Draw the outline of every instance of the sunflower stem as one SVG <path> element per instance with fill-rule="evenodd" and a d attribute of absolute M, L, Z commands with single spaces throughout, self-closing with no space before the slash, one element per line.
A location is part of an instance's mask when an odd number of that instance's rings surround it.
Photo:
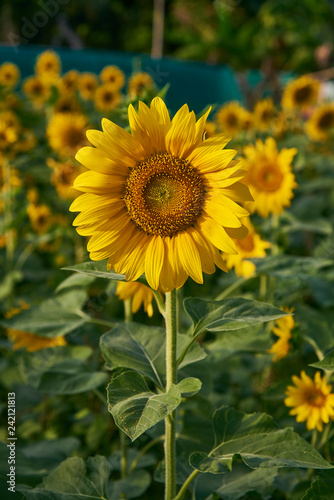
<path fill-rule="evenodd" d="M 176 383 L 177 379 L 177 359 L 176 355 L 177 349 L 177 304 L 176 289 L 166 293 L 166 311 L 165 315 L 166 325 L 166 393 L 172 385 Z M 175 435 L 175 426 L 174 413 L 171 413 L 165 420 L 165 500 L 172 500 L 176 492 L 176 458 Z"/>
<path fill-rule="evenodd" d="M 188 488 L 188 487 L 193 480 L 199 473 L 199 471 L 198 470 L 194 470 L 188 477 L 182 486 L 180 490 L 174 500 L 182 500 Z"/>

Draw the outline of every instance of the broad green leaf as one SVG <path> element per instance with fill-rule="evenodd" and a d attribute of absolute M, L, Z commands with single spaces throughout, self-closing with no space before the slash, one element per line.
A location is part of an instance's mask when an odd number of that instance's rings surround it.
<path fill-rule="evenodd" d="M 90 372 L 88 371 L 71 374 L 64 372 L 57 372 L 52 371 L 43 373 L 38 388 L 41 392 L 45 392 L 49 394 L 76 394 L 91 391 L 89 390 L 95 389 L 105 383 L 108 377 L 106 373 L 98 372 Z"/>
<path fill-rule="evenodd" d="M 151 476 L 147 471 L 143 470 L 136 470 L 128 475 L 123 479 L 118 480 L 110 482 L 111 496 L 114 500 L 118 499 L 127 498 L 125 499 L 139 498 L 147 489 L 150 485 L 151 481 Z"/>
<path fill-rule="evenodd" d="M 312 364 L 309 365 L 312 366 L 316 368 L 320 368 L 324 370 L 334 371 L 334 349 L 330 351 L 322 360 Z"/>
<path fill-rule="evenodd" d="M 139 372 L 126 371 L 113 378 L 107 389 L 109 409 L 113 416 L 117 426 L 131 438 L 132 442 L 146 431 L 165 418 L 177 408 L 182 400 L 182 394 L 184 390 L 194 395 L 200 388 L 200 382 L 196 379 L 191 379 L 191 381 L 184 380 L 177 385 L 172 385 L 168 392 L 159 394 L 151 392 L 143 376 Z"/>
<path fill-rule="evenodd" d="M 108 493 L 108 481 L 110 473 L 110 466 L 106 458 L 98 455 L 97 456 L 88 458 L 85 463 L 82 458 L 76 457 L 69 458 L 63 462 L 60 466 L 44 479 L 42 484 L 33 489 L 28 489 L 18 486 L 18 490 L 25 494 L 28 500 L 112 500 Z"/>
<path fill-rule="evenodd" d="M 330 470 L 331 471 L 324 471 L 319 474 L 316 479 L 311 485 L 311 487 L 307 490 L 305 495 L 302 498 L 302 500 L 333 500 L 334 496 L 334 471 Z"/>
<path fill-rule="evenodd" d="M 319 348 L 320 350 L 325 352 L 330 349 L 334 348 L 334 334 L 333 330 L 334 314 L 334 310 L 320 310 L 300 303 L 295 306 L 295 314 L 298 319 L 299 327 L 303 338 L 315 348 Z"/>
<path fill-rule="evenodd" d="M 99 261 L 100 262 L 89 261 L 79 264 L 62 268 L 62 270 L 75 271 L 73 272 L 81 273 L 99 278 L 109 279 L 119 281 L 126 281 L 124 275 L 115 273 L 115 272 L 107 270 L 107 260 Z M 144 277 L 140 277 L 137 281 L 147 284 L 147 283 Z"/>
<path fill-rule="evenodd" d="M 216 473 L 223 473 L 232 468 L 233 459 L 240 456 L 246 465 L 251 468 L 296 467 L 328 469 L 333 467 L 325 460 L 321 456 L 313 447 L 290 428 L 280 429 L 269 415 L 259 413 L 247 414 L 228 407 L 223 407 L 214 413 L 215 447 L 209 454 L 203 453 L 193 453 L 190 458 L 190 464 L 201 472 Z"/>
<path fill-rule="evenodd" d="M 278 255 L 276 256 L 269 256 L 265 258 L 250 259 L 256 266 L 257 270 L 257 274 L 265 274 L 275 276 L 279 278 L 297 278 L 304 279 L 307 275 L 311 275 L 317 273 L 321 269 L 328 266 L 333 265 L 333 260 L 324 258 L 304 257 L 300 257 L 285 255 Z"/>
<path fill-rule="evenodd" d="M 36 306 L 22 312 L 8 319 L 4 319 L 0 323 L 2 326 L 46 337 L 51 338 L 67 334 L 85 324 L 89 318 L 82 313 L 80 309 L 86 297 L 85 291 L 76 289 L 75 291 L 71 290 L 70 292 L 61 294 L 53 298 L 47 299 Z"/>
<path fill-rule="evenodd" d="M 117 326 L 111 331 L 104 334 L 100 340 L 100 345 L 102 354 L 105 359 L 107 368 L 112 369 L 119 367 L 134 369 L 146 377 L 150 378 L 154 383 L 163 388 L 165 380 L 165 329 L 157 327 L 151 327 L 135 323 L 128 323 Z M 204 358 L 206 354 L 196 342 L 189 349 L 180 367 L 183 367 L 189 364 Z M 192 339 L 184 334 L 179 334 L 177 338 L 178 340 L 178 356 L 190 344 Z"/>
<path fill-rule="evenodd" d="M 185 310 L 192 320 L 194 324 L 194 330 L 193 335 L 197 336 L 206 331 L 219 332 L 236 330 L 276 319 L 286 315 L 283 311 L 267 303 L 240 298 L 234 298 L 217 301 L 198 298 L 186 298 L 184 301 Z"/>
<path fill-rule="evenodd" d="M 85 287 L 89 285 L 96 279 L 94 276 L 90 276 L 83 274 L 77 274 L 77 273 L 69 276 L 60 283 L 56 289 L 56 293 L 58 293 L 69 288 L 81 287 Z"/>
<path fill-rule="evenodd" d="M 202 384 L 200 380 L 196 378 L 192 377 L 188 377 L 188 378 L 182 380 L 177 386 L 180 392 L 182 397 L 186 398 L 191 397 L 198 393 L 200 391 Z"/>

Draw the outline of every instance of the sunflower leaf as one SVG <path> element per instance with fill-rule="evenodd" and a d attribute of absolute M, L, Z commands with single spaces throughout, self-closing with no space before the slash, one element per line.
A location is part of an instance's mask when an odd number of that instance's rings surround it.
<path fill-rule="evenodd" d="M 322 368 L 320 369 L 334 371 L 334 349 L 333 349 L 320 361 L 319 361 L 309 365 L 316 368 Z"/>
<path fill-rule="evenodd" d="M 193 321 L 194 327 L 193 335 L 196 337 L 206 331 L 220 332 L 236 330 L 269 321 L 274 320 L 287 315 L 284 311 L 267 303 L 240 298 L 225 299 L 220 301 L 209 300 L 198 298 L 186 298 L 184 301 L 184 306 L 187 313 Z"/>
<path fill-rule="evenodd" d="M 324 471 L 320 473 L 302 498 L 302 500 L 333 500 L 334 482 L 334 470 L 329 471 Z"/>
<path fill-rule="evenodd" d="M 124 274 L 118 274 L 112 271 L 107 271 L 107 260 L 99 261 L 100 262 L 88 261 L 83 263 L 65 267 L 61 269 L 64 270 L 73 271 L 78 273 L 82 273 L 89 276 L 93 276 L 99 278 L 109 279 L 119 281 L 126 281 Z M 137 281 L 142 283 L 147 284 L 146 280 L 142 275 Z"/>
<path fill-rule="evenodd" d="M 269 415 L 262 413 L 247 414 L 228 407 L 223 407 L 215 411 L 213 422 L 215 434 L 215 445 L 213 450 L 208 454 L 201 452 L 195 452 L 190 457 L 190 465 L 201 472 L 214 474 L 227 472 L 232 469 L 234 459 L 241 457 L 244 463 L 252 469 L 263 468 L 288 467 L 297 467 L 319 469 L 328 469 L 333 468 L 313 447 L 290 428 L 280 429 Z"/>
<path fill-rule="evenodd" d="M 182 394 L 193 395 L 200 391 L 201 384 L 199 380 L 192 378 L 183 380 L 177 385 L 173 384 L 166 393 L 158 394 L 151 392 L 143 376 L 139 372 L 126 371 L 113 378 L 107 388 L 109 410 L 113 416 L 117 426 L 131 438 L 132 442 L 146 431 L 165 418 L 177 408 L 182 400 Z"/>

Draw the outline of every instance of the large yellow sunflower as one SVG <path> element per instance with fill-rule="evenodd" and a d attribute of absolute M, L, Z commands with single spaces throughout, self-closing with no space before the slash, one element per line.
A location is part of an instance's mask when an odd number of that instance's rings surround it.
<path fill-rule="evenodd" d="M 81 146 L 87 143 L 85 135 L 87 128 L 87 119 L 84 115 L 77 113 L 56 113 L 51 119 L 47 128 L 47 135 L 51 148 L 62 156 L 71 156 L 75 154 Z"/>
<path fill-rule="evenodd" d="M 297 422 L 306 422 L 307 429 L 310 430 L 317 428 L 320 432 L 323 430 L 323 423 L 328 423 L 330 419 L 334 419 L 334 394 L 331 392 L 332 386 L 326 383 L 326 378 L 321 378 L 320 372 L 317 372 L 313 381 L 303 370 L 300 378 L 293 375 L 292 380 L 295 386 L 288 386 L 286 393 L 287 397 L 284 401 L 286 406 L 291 407 L 290 415 L 296 415 Z"/>
<path fill-rule="evenodd" d="M 2 86 L 6 88 L 10 88 L 15 87 L 18 82 L 20 78 L 20 72 L 18 67 L 14 64 L 10 62 L 4 62 L 0 67 L 0 86 Z"/>
<path fill-rule="evenodd" d="M 288 83 L 284 89 L 281 101 L 283 108 L 290 109 L 299 109 L 303 110 L 316 102 L 318 98 L 320 86 L 320 83 L 312 77 L 307 75 L 301 77 Z"/>
<path fill-rule="evenodd" d="M 117 283 L 116 294 L 120 299 L 124 301 L 128 300 L 132 300 L 131 309 L 132 309 L 132 313 L 136 313 L 140 308 L 143 303 L 144 307 L 144 311 L 148 314 L 149 318 L 153 316 L 153 307 L 152 303 L 153 299 L 153 294 L 152 290 L 143 284 L 138 282 L 119 282 Z"/>
<path fill-rule="evenodd" d="M 51 50 L 46 50 L 40 54 L 37 58 L 35 66 L 35 71 L 36 75 L 40 76 L 45 82 L 52 84 L 56 84 L 60 77 L 61 67 L 61 62 L 59 57 L 55 51 Z"/>
<path fill-rule="evenodd" d="M 100 74 L 100 78 L 103 83 L 105 84 L 109 84 L 111 89 L 112 88 L 115 92 L 119 90 L 124 86 L 125 82 L 125 76 L 123 72 L 116 66 L 107 66 L 105 67 L 104 67 Z"/>
<path fill-rule="evenodd" d="M 278 338 L 277 340 L 267 352 L 274 354 L 273 361 L 276 362 L 285 357 L 286 357 L 291 347 L 290 341 L 292 337 L 291 332 L 295 325 L 294 319 L 292 315 L 293 309 L 286 308 L 282 309 L 290 314 L 276 320 L 276 325 L 272 331 Z"/>
<path fill-rule="evenodd" d="M 229 269 L 234 268 L 237 276 L 248 278 L 255 274 L 256 268 L 255 264 L 247 259 L 256 258 L 264 258 L 266 255 L 266 249 L 272 247 L 270 243 L 261 239 L 260 235 L 255 230 L 248 217 L 241 221 L 248 228 L 248 233 L 246 237 L 242 239 L 234 239 L 238 253 L 239 254 L 224 254 L 223 257 L 226 261 L 227 268 Z"/>
<path fill-rule="evenodd" d="M 244 109 L 238 102 L 234 101 L 229 103 L 222 106 L 218 111 L 216 115 L 216 119 L 219 124 L 222 131 L 227 134 L 233 136 L 240 132 L 242 124 L 242 117 Z"/>
<path fill-rule="evenodd" d="M 140 101 L 137 115 L 132 105 L 128 106 L 131 134 L 106 119 L 102 120 L 103 132 L 89 130 L 86 136 L 95 147 L 82 148 L 75 158 L 91 171 L 81 174 L 75 181 L 75 188 L 85 193 L 77 198 L 71 205 L 71 210 L 81 212 L 74 221 L 79 234 L 90 237 L 88 248 L 92 260 L 102 260 L 108 258 L 108 268 L 124 274 L 128 281 L 134 281 L 144 273 L 151 288 L 166 291 L 181 287 L 189 275 L 198 283 L 203 283 L 202 272 L 213 273 L 216 265 L 226 271 L 226 267 L 219 250 L 229 253 L 238 252 L 232 238 L 243 238 L 248 232 L 239 220 L 249 213 L 235 202 L 250 198 L 248 187 L 239 182 L 244 173 L 233 159 L 236 150 L 222 150 L 228 141 L 222 134 L 203 141 L 203 132 L 208 112 L 197 121 L 193 112 L 185 105 L 179 110 L 171 121 L 166 106 L 160 98 L 154 98 L 150 108 Z"/>
<path fill-rule="evenodd" d="M 257 211 L 262 216 L 267 218 L 270 213 L 279 214 L 283 212 L 285 207 L 290 206 L 291 200 L 294 194 L 293 189 L 297 187 L 291 165 L 293 158 L 297 152 L 297 148 L 284 148 L 279 152 L 274 138 L 267 138 L 265 142 L 257 140 L 255 145 L 249 145 L 244 148 L 245 160 L 244 164 L 248 171 L 245 182 L 249 187 L 255 202 L 246 205 L 251 212 Z"/>
<path fill-rule="evenodd" d="M 315 110 L 315 111 L 306 123 L 306 131 L 310 138 L 319 141 L 325 141 L 329 139 L 331 133 L 334 133 L 334 103 L 327 103 Z"/>

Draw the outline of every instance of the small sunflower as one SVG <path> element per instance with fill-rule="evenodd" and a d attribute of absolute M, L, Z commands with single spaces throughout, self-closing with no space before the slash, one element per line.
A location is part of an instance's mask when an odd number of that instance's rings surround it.
<path fill-rule="evenodd" d="M 51 217 L 51 213 L 50 209 L 47 205 L 43 204 L 41 205 L 29 204 L 27 209 L 27 213 L 33 228 L 38 234 L 45 234 L 53 222 Z"/>
<path fill-rule="evenodd" d="M 37 143 L 37 139 L 35 135 L 31 130 L 27 129 L 22 129 L 20 135 L 19 140 L 17 140 L 14 144 L 12 149 L 14 152 L 18 152 L 18 153 L 31 151 L 36 145 Z"/>
<path fill-rule="evenodd" d="M 18 131 L 21 127 L 20 121 L 18 117 L 13 111 L 9 110 L 5 111 L 0 112 L 0 121 L 4 123 L 7 127 L 16 129 Z"/>
<path fill-rule="evenodd" d="M 219 124 L 222 131 L 227 134 L 233 136 L 240 132 L 241 128 L 241 117 L 244 109 L 238 102 L 234 101 L 221 107 L 218 111 L 216 115 L 216 119 Z"/>
<path fill-rule="evenodd" d="M 246 131 L 251 130 L 254 126 L 254 119 L 253 114 L 246 109 L 244 108 L 243 107 L 240 116 L 240 129 L 244 131 Z"/>
<path fill-rule="evenodd" d="M 285 357 L 286 357 L 291 347 L 290 341 L 292 337 L 291 332 L 295 326 L 294 317 L 293 319 L 292 313 L 294 309 L 285 308 L 284 311 L 290 314 L 276 320 L 276 325 L 272 330 L 274 334 L 279 338 L 267 352 L 274 354 L 273 361 L 276 362 Z"/>
<path fill-rule="evenodd" d="M 70 162 L 57 162 L 50 157 L 47 161 L 47 165 L 52 168 L 53 172 L 51 176 L 51 184 L 55 187 L 58 194 L 62 199 L 73 199 L 81 193 L 73 188 L 73 183 L 78 174 L 78 166 Z"/>
<path fill-rule="evenodd" d="M 84 115 L 76 113 L 62 113 L 60 114 L 55 114 L 51 119 L 47 127 L 47 135 L 51 148 L 62 156 L 65 157 L 74 155 L 86 142 L 87 119 Z"/>
<path fill-rule="evenodd" d="M 5 121 L 4 120 L 0 120 L 0 150 L 4 150 L 8 147 L 12 145 L 17 139 L 17 132 L 16 128 L 12 127 L 8 127 Z"/>
<path fill-rule="evenodd" d="M 37 76 L 31 76 L 24 81 L 22 90 L 26 95 L 35 105 L 39 106 L 45 102 L 49 98 L 51 93 L 50 90 L 50 86 L 41 78 Z"/>
<path fill-rule="evenodd" d="M 92 73 L 83 73 L 79 75 L 79 76 L 77 85 L 80 96 L 85 100 L 90 100 L 94 98 L 95 92 L 98 86 L 98 80 L 96 76 Z"/>
<path fill-rule="evenodd" d="M 62 96 L 55 102 L 54 107 L 54 112 L 57 113 L 80 113 L 82 110 L 79 103 L 73 94 L 66 94 Z"/>
<path fill-rule="evenodd" d="M 61 62 L 59 57 L 55 51 L 51 50 L 46 50 L 39 55 L 36 62 L 35 67 L 35 71 L 36 75 L 41 77 L 44 81 L 50 84 L 56 84 L 60 77 L 61 67 Z"/>
<path fill-rule="evenodd" d="M 109 84 L 111 89 L 112 88 L 114 91 L 118 91 L 124 86 L 125 82 L 125 76 L 123 72 L 116 66 L 110 66 L 112 65 L 104 67 L 100 74 L 100 78 L 104 85 L 105 84 Z"/>
<path fill-rule="evenodd" d="M 274 104 L 272 98 L 266 98 L 256 103 L 253 114 L 254 120 L 254 124 L 257 130 L 262 131 L 268 130 L 274 118 L 275 114 L 275 109 Z"/>
<path fill-rule="evenodd" d="M 325 377 L 321 378 L 320 372 L 316 372 L 315 376 L 313 381 L 303 370 L 301 373 L 301 377 L 293 376 L 292 379 L 294 386 L 288 386 L 286 393 L 287 397 L 284 401 L 285 405 L 292 408 L 288 414 L 295 415 L 297 422 L 306 422 L 306 426 L 309 431 L 316 428 L 320 433 L 323 429 L 323 423 L 328 423 L 329 419 L 333 419 L 334 415 L 334 394 L 331 392 L 332 386 L 327 384 Z"/>
<path fill-rule="evenodd" d="M 121 95 L 118 90 L 114 90 L 113 86 L 109 84 L 104 84 L 97 88 L 95 93 L 94 102 L 95 106 L 97 110 L 104 111 L 108 112 L 116 108 L 121 102 Z"/>
<path fill-rule="evenodd" d="M 144 307 L 144 311 L 148 314 L 149 318 L 153 316 L 153 307 L 152 303 L 153 299 L 153 294 L 152 290 L 143 284 L 136 282 L 120 282 L 120 280 L 117 284 L 116 293 L 120 299 L 124 301 L 132 299 L 132 313 L 136 313 L 140 308 L 142 304 Z"/>
<path fill-rule="evenodd" d="M 76 156 L 77 160 L 91 170 L 80 175 L 73 186 L 84 193 L 71 204 L 70 211 L 80 211 L 74 222 L 79 234 L 90 237 L 88 248 L 92 260 L 102 260 L 109 257 L 108 268 L 125 275 L 127 281 L 136 281 L 144 272 L 151 288 L 169 291 L 181 287 L 190 275 L 198 284 L 203 282 L 202 271 L 211 274 L 215 271 L 215 264 L 222 269 L 226 267 L 219 250 L 229 253 L 238 253 L 232 238 L 243 238 L 248 232 L 239 220 L 249 213 L 235 202 L 249 198 L 248 189 L 239 182 L 244 173 L 233 159 L 236 150 L 222 150 L 229 140 L 221 134 L 203 141 L 203 132 L 209 111 L 196 122 L 195 114 L 185 105 L 179 110 L 171 121 L 166 106 L 160 98 L 154 98 L 150 107 L 139 101 L 138 115 L 132 105 L 128 106 L 131 134 L 107 119 L 102 120 L 103 132 L 89 130 L 86 135 L 94 146 L 81 149 Z"/>
<path fill-rule="evenodd" d="M 78 71 L 74 70 L 70 70 L 62 76 L 58 82 L 58 87 L 60 94 L 66 93 L 67 94 L 73 94 L 77 88 L 77 86 L 79 75 Z"/>
<path fill-rule="evenodd" d="M 326 103 L 314 111 L 314 112 L 305 125 L 307 134 L 311 139 L 323 142 L 330 138 L 330 134 L 334 132 L 334 103 Z"/>
<path fill-rule="evenodd" d="M 128 95 L 132 98 L 134 98 L 142 96 L 144 92 L 153 88 L 154 86 L 154 82 L 152 78 L 149 73 L 143 72 L 138 72 L 130 77 L 128 81 Z"/>
<path fill-rule="evenodd" d="M 254 275 L 256 271 L 256 267 L 254 263 L 248 260 L 252 258 L 264 258 L 266 255 L 266 250 L 271 247 L 270 243 L 261 239 L 260 235 L 255 230 L 252 224 L 248 218 L 241 221 L 248 228 L 248 234 L 242 239 L 234 239 L 238 253 L 237 255 L 224 254 L 223 257 L 226 261 L 227 268 L 229 269 L 234 268 L 237 276 L 248 278 Z"/>
<path fill-rule="evenodd" d="M 0 86 L 2 86 L 6 88 L 11 88 L 15 87 L 18 82 L 20 78 L 20 72 L 18 67 L 14 64 L 10 62 L 4 62 L 0 67 Z"/>
<path fill-rule="evenodd" d="M 316 103 L 319 93 L 320 85 L 319 81 L 316 80 L 310 76 L 305 75 L 301 77 L 288 83 L 283 92 L 282 99 L 282 107 L 290 110 L 295 109 L 299 109 L 303 110 Z"/>
<path fill-rule="evenodd" d="M 252 212 L 256 211 L 263 217 L 268 217 L 270 213 L 279 214 L 283 212 L 285 207 L 290 206 L 291 200 L 294 196 L 293 189 L 297 187 L 291 165 L 293 158 L 297 152 L 297 148 L 284 148 L 279 152 L 274 138 L 267 138 L 265 142 L 257 140 L 255 146 L 249 145 L 244 148 L 245 159 L 244 166 L 249 170 L 244 182 L 250 187 L 251 193 L 255 201 L 246 206 Z"/>

